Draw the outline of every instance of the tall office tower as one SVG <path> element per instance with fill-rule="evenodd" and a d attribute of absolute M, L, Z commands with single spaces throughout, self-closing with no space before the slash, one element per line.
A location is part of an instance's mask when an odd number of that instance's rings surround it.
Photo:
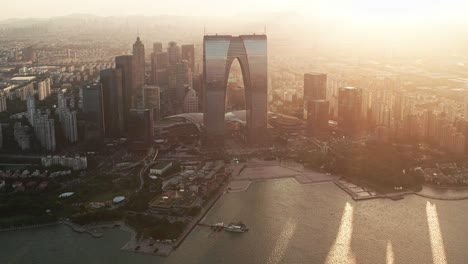
<path fill-rule="evenodd" d="M 102 87 L 102 102 L 104 130 L 106 137 L 119 137 L 123 135 L 125 130 L 124 109 L 124 102 L 122 82 L 122 70 L 119 68 L 115 69 L 106 69 L 101 71 L 100 76 Z"/>
<path fill-rule="evenodd" d="M 319 99 L 326 100 L 327 82 L 327 75 L 320 73 L 305 73 L 304 76 L 303 103 L 304 101 L 304 120 L 309 116 L 307 114 L 308 104 L 311 100 L 315 100 Z"/>
<path fill-rule="evenodd" d="M 187 113 L 196 113 L 200 110 L 198 110 L 198 106 L 199 102 L 198 101 L 198 97 L 197 93 L 194 89 L 188 88 L 188 90 L 186 93 L 184 100 L 184 112 Z"/>
<path fill-rule="evenodd" d="M 82 108 L 83 112 L 81 116 L 84 121 L 84 139 L 89 140 L 95 138 L 99 138 L 103 136 L 103 123 L 102 100 L 102 85 L 99 83 L 95 83 L 86 86 L 82 89 L 83 97 L 83 106 Z"/>
<path fill-rule="evenodd" d="M 158 85 L 158 54 L 162 53 L 162 43 L 158 42 L 154 43 L 153 44 L 153 51 L 151 54 L 151 83 L 155 85 Z"/>
<path fill-rule="evenodd" d="M 187 60 L 184 60 L 179 63 L 176 64 L 176 71 L 175 76 L 176 82 L 175 86 L 176 98 L 178 102 L 182 104 L 187 90 L 186 87 L 191 85 L 190 71 Z"/>
<path fill-rule="evenodd" d="M 35 117 L 36 110 L 35 103 L 35 97 L 33 96 L 28 96 L 27 101 L 27 118 L 30 124 L 34 127 L 35 125 L 34 121 Z"/>
<path fill-rule="evenodd" d="M 65 136 L 69 142 L 73 143 L 78 141 L 78 135 L 77 124 L 76 111 L 71 111 L 67 108 L 64 112 L 64 121 L 62 124 L 62 126 Z"/>
<path fill-rule="evenodd" d="M 308 105 L 307 114 L 307 131 L 312 134 L 317 134 L 322 132 L 326 132 L 328 127 L 329 115 L 329 101 L 320 99 L 316 99 L 318 100 L 313 100 L 309 101 Z"/>
<path fill-rule="evenodd" d="M 148 144 L 152 141 L 153 137 L 153 118 L 149 109 L 131 109 L 129 113 L 129 124 L 127 133 L 130 140 L 134 142 L 139 142 L 143 143 Z"/>
<path fill-rule="evenodd" d="M 168 85 L 168 64 L 169 66 L 168 53 L 166 52 L 161 52 L 163 53 L 158 53 L 156 56 L 156 83 L 159 87 L 164 86 Z"/>
<path fill-rule="evenodd" d="M 120 69 L 122 74 L 122 98 L 123 106 L 124 124 L 126 125 L 128 113 L 130 109 L 135 107 L 133 103 L 134 102 L 133 87 L 133 55 L 122 55 L 115 58 L 116 69 Z"/>
<path fill-rule="evenodd" d="M 189 68 L 191 73 L 194 73 L 195 69 L 195 54 L 194 45 L 192 44 L 190 45 L 182 45 L 181 52 L 181 58 L 182 60 L 186 60 L 188 63 Z"/>
<path fill-rule="evenodd" d="M 6 98 L 7 98 L 5 94 L 0 94 L 0 112 L 4 112 L 7 111 L 7 105 Z"/>
<path fill-rule="evenodd" d="M 143 95 L 144 107 L 152 111 L 153 119 L 154 120 L 159 120 L 160 114 L 160 88 L 157 86 L 144 86 L 143 89 Z"/>
<path fill-rule="evenodd" d="M 254 145 L 264 145 L 267 140 L 267 98 L 268 86 L 267 39 L 267 35 L 245 35 L 237 36 L 223 35 L 209 36 L 205 35 L 203 44 L 204 80 L 203 85 L 205 90 L 204 97 L 204 123 L 206 130 L 204 146 L 218 148 L 223 147 L 225 130 L 225 98 L 230 67 L 234 59 L 237 59 L 244 70 L 243 75 L 243 79 L 245 84 L 246 117 L 246 137 L 249 144 Z"/>
<path fill-rule="evenodd" d="M 198 107 L 199 111 L 202 111 L 203 109 L 203 97 L 204 99 L 203 90 L 203 78 L 202 74 L 194 74 L 192 77 L 192 88 L 197 92 L 199 104 Z"/>
<path fill-rule="evenodd" d="M 133 45 L 133 91 L 134 95 L 137 100 L 142 97 L 142 88 L 144 84 L 145 80 L 145 53 L 144 46 L 139 37 L 138 36 L 136 41 Z"/>
<path fill-rule="evenodd" d="M 176 42 L 172 41 L 170 42 L 169 42 L 167 50 L 168 56 L 168 63 L 171 64 L 175 64 L 179 62 L 180 62 L 181 58 L 180 51 L 180 46 L 178 46 Z"/>
<path fill-rule="evenodd" d="M 338 125 L 342 130 L 345 135 L 353 135 L 357 133 L 359 128 L 360 122 L 360 118 L 362 99 L 362 91 L 360 88 L 350 87 L 343 87 L 339 88 L 338 97 Z"/>
<path fill-rule="evenodd" d="M 158 42 L 154 42 L 156 43 L 153 43 L 153 52 L 154 54 L 158 54 L 162 52 L 163 48 L 163 47 L 162 43 Z"/>

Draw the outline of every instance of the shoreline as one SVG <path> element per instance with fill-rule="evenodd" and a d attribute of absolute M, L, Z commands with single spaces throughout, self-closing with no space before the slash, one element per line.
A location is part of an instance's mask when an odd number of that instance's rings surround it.
<path fill-rule="evenodd" d="M 423 185 L 423 189 L 419 192 L 407 191 L 383 194 L 378 194 L 366 188 L 358 185 L 341 177 L 334 180 L 319 180 L 315 182 L 301 182 L 296 176 L 282 177 L 262 177 L 255 179 L 238 179 L 236 175 L 232 175 L 212 198 L 208 200 L 203 209 L 187 226 L 187 227 L 173 243 L 157 242 L 151 239 L 143 239 L 137 240 L 135 230 L 123 221 L 99 222 L 88 224 L 81 226 L 69 221 L 60 221 L 49 223 L 15 227 L 0 229 L 1 232 L 30 229 L 58 225 L 62 224 L 67 226 L 76 233 L 86 233 L 92 237 L 97 238 L 104 236 L 99 229 L 113 229 L 117 228 L 130 234 L 130 238 L 119 250 L 130 252 L 148 254 L 156 256 L 167 257 L 183 243 L 197 225 L 204 220 L 206 216 L 223 195 L 226 194 L 247 191 L 253 182 L 265 182 L 271 180 L 278 180 L 290 178 L 294 179 L 299 184 L 311 185 L 327 183 L 332 183 L 350 196 L 353 200 L 358 201 L 381 198 L 387 198 L 393 200 L 403 199 L 407 195 L 416 195 L 423 198 L 445 201 L 456 200 L 464 200 L 468 199 L 468 187 L 464 188 L 441 187 L 428 185 Z M 366 192 L 373 195 L 360 196 L 355 193 Z M 338 177 L 335 174 L 331 177 Z M 229 189 L 230 186 L 235 188 Z M 242 170 L 237 173 L 240 174 Z M 233 183 L 238 185 L 232 185 Z"/>

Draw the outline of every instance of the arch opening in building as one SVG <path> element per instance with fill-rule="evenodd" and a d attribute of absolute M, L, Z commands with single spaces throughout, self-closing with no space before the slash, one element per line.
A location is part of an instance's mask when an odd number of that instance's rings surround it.
<path fill-rule="evenodd" d="M 206 130 L 203 144 L 207 147 L 221 147 L 224 145 L 225 127 L 225 108 L 227 83 L 232 62 L 237 59 L 241 67 L 245 88 L 246 115 L 247 127 L 246 134 L 248 143 L 252 145 L 264 145 L 267 140 L 267 41 L 266 35 L 243 35 L 239 36 L 223 35 L 208 35 L 204 37 L 203 53 L 204 67 L 204 122 Z"/>

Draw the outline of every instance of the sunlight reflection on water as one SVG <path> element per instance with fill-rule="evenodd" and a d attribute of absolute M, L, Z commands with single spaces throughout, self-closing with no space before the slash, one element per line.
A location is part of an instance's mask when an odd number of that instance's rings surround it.
<path fill-rule="evenodd" d="M 326 261 L 327 264 L 342 264 L 346 263 L 353 264 L 357 262 L 354 255 L 351 251 L 351 243 L 353 227 L 353 208 L 351 204 L 347 202 L 344 209 L 340 224 L 339 230 L 335 241 L 332 247 L 327 256 Z"/>
<path fill-rule="evenodd" d="M 447 264 L 447 260 L 445 250 L 444 244 L 440 227 L 438 215 L 436 206 L 428 201 L 426 204 L 426 208 L 427 220 L 429 230 L 431 247 L 432 252 L 433 264 Z"/>

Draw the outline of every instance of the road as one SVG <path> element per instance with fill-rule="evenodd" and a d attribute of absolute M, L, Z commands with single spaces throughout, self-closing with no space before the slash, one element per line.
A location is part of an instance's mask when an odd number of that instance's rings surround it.
<path fill-rule="evenodd" d="M 157 155 L 158 157 L 159 150 L 157 149 L 154 156 L 153 157 L 150 162 L 147 162 L 148 155 L 143 161 L 142 159 L 143 165 L 143 166 L 139 173 L 140 184 L 136 191 L 137 192 L 141 191 L 144 185 L 144 179 L 145 173 L 148 169 L 148 168 L 156 163 Z"/>

